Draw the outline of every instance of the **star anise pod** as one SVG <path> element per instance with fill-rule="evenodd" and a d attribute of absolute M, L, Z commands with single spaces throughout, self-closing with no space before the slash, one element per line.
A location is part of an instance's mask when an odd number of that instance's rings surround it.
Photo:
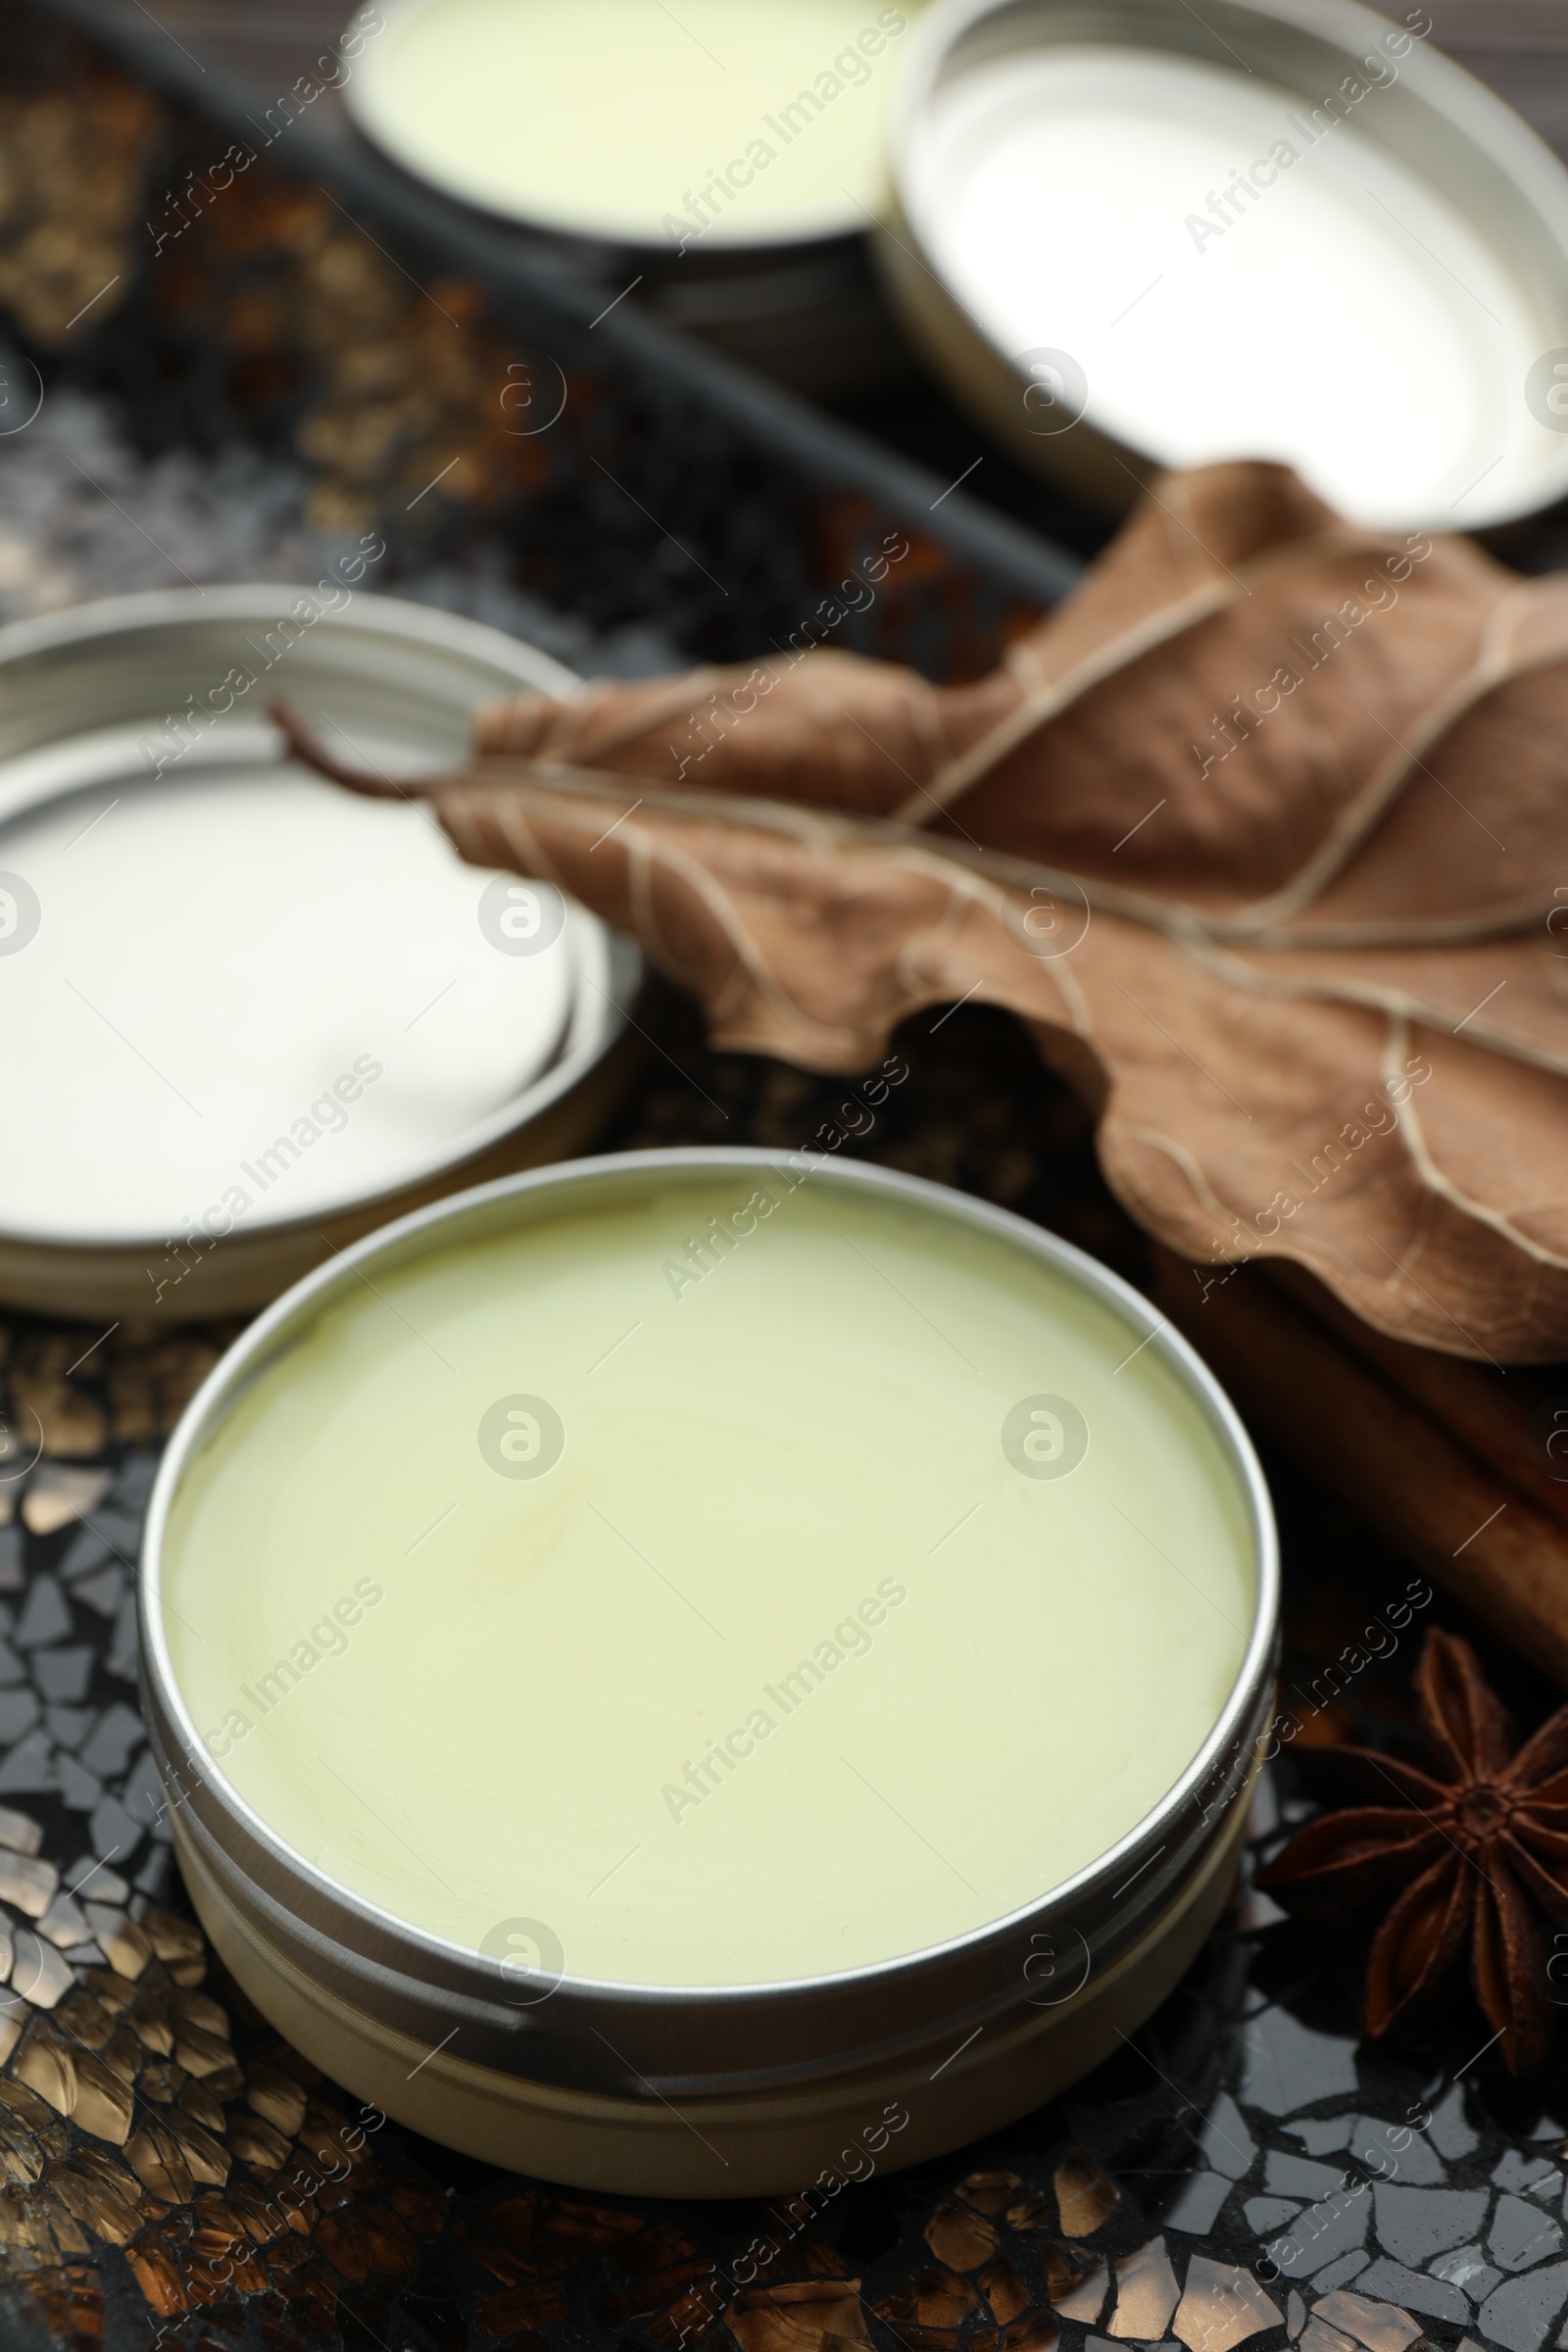
<path fill-rule="evenodd" d="M 1258 1876 L 1257 1885 L 1295 1912 L 1325 1926 L 1348 1927 L 1387 1905 L 1368 1962 L 1364 2023 L 1373 2037 L 1421 2027 L 1437 2012 L 1467 1949 L 1475 1996 L 1497 2034 L 1509 2069 L 1517 2073 L 1544 2055 L 1555 2019 L 1548 1961 L 1538 1914 L 1568 1922 L 1568 1705 L 1559 1709 L 1516 1751 L 1511 1723 L 1466 1641 L 1436 1629 L 1428 1632 L 1413 1680 L 1432 1774 L 1391 1756 L 1352 1746 L 1315 1751 L 1334 1783 L 1367 1801 L 1324 1814 L 1299 1832 Z"/>

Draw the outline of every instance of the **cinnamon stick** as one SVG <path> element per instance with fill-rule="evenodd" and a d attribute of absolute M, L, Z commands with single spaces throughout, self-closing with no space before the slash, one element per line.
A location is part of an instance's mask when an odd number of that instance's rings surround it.
<path fill-rule="evenodd" d="M 1416 1402 L 1465 1447 L 1557 1521 L 1568 1527 L 1568 1371 L 1555 1381 L 1536 1367 L 1503 1367 L 1451 1356 L 1390 1339 L 1362 1321 L 1302 1267 L 1282 1259 L 1269 1264 L 1265 1275 L 1404 1396 Z M 1538 1423 L 1535 1409 L 1561 1391 L 1564 1418 L 1552 1427 L 1549 1414 Z M 1561 1433 L 1555 1453 L 1547 1451 L 1547 1438 Z"/>
<path fill-rule="evenodd" d="M 1460 1443 L 1327 1329 L 1246 1267 L 1200 1298 L 1188 1264 L 1163 1250 L 1155 1250 L 1155 1302 L 1189 1338 L 1247 1410 L 1284 1442 L 1323 1483 L 1351 1504 L 1394 1544 L 1558 1683 L 1568 1688 L 1568 1532 Z"/>

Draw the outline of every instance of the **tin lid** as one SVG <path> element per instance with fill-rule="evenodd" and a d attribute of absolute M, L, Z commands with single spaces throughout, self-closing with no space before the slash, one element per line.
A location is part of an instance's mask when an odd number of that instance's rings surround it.
<path fill-rule="evenodd" d="M 1221 0 L 1200 12 L 1173 0 L 940 0 L 911 40 L 895 108 L 893 171 L 906 244 L 888 251 L 896 286 L 929 349 L 1022 452 L 1106 504 L 1125 504 L 1151 463 L 1179 467 L 1234 456 L 1287 461 L 1338 511 L 1372 525 L 1474 529 L 1538 511 L 1568 491 L 1568 173 L 1512 112 L 1433 48 L 1425 11 L 1393 23 L 1346 0 Z"/>
<path fill-rule="evenodd" d="M 286 763 L 266 705 L 284 694 L 353 758 L 393 776 L 423 771 L 462 753 L 469 710 L 483 698 L 528 686 L 569 690 L 570 674 L 533 649 L 448 614 L 343 590 L 270 587 L 191 590 L 115 600 L 0 630 L 0 1086 L 9 1115 L 0 1171 L 0 1239 L 90 1248 L 244 1231 L 335 1214 L 458 1162 L 514 1123 L 575 1040 L 581 998 L 611 996 L 608 936 L 594 917 L 551 889 L 464 865 L 423 805 L 358 802 Z"/>

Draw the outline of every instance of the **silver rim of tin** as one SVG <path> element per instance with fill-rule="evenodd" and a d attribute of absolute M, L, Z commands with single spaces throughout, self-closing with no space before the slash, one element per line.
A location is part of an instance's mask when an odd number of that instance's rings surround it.
<path fill-rule="evenodd" d="M 1043 443 L 996 416 L 999 386 L 1015 385 L 1019 408 L 1026 380 L 965 307 L 963 287 L 952 285 L 921 235 L 926 213 L 920 168 L 920 134 L 927 111 L 954 71 L 964 44 L 1008 54 L 1027 36 L 1030 20 L 1066 22 L 1070 37 L 1105 43 L 1135 30 L 1144 45 L 1211 58 L 1213 44 L 1255 43 L 1249 71 L 1294 36 L 1301 45 L 1336 51 L 1345 67 L 1399 24 L 1350 0 L 1213 0 L 1199 22 L 1183 0 L 938 0 L 917 22 L 898 74 L 890 114 L 890 167 L 894 214 L 903 235 L 883 250 L 884 273 L 895 303 L 925 347 L 957 336 L 968 341 L 970 365 L 958 368 L 972 388 L 976 364 L 986 381 L 978 397 L 1015 448 L 1061 480 L 1083 472 L 1100 504 L 1124 505 L 1162 462 L 1097 423 L 1092 392 L 1075 426 Z M 1399 62 L 1400 79 L 1446 134 L 1446 172 L 1457 175 L 1470 156 L 1506 187 L 1518 208 L 1519 242 L 1534 231 L 1533 264 L 1549 243 L 1568 345 L 1568 170 L 1517 113 L 1449 57 L 1417 41 Z M 1487 530 L 1541 513 L 1568 493 L 1568 434 L 1538 469 L 1539 487 L 1489 510 L 1483 497 L 1452 529 Z M 1082 439 L 1086 462 L 1076 466 L 1072 444 Z M 1101 485 L 1119 474 L 1123 478 L 1107 496 Z"/>
<path fill-rule="evenodd" d="M 508 2075 L 622 2099 L 720 2096 L 808 2085 L 950 2042 L 956 2030 L 1018 2022 L 1041 2007 L 1040 1937 L 1065 1960 L 1062 2005 L 1077 1994 L 1072 1956 L 1084 1952 L 1085 1983 L 1137 1942 L 1221 1838 L 1251 1777 L 1272 1698 L 1279 1591 L 1277 1543 L 1268 1490 L 1240 1417 L 1197 1352 L 1133 1287 L 1064 1241 L 996 1205 L 880 1166 L 752 1149 L 685 1148 L 584 1158 L 486 1185 L 413 1213 L 347 1250 L 286 1292 L 234 1345 L 193 1398 L 169 1445 L 149 1505 L 139 1586 L 142 1673 L 149 1736 L 171 1803 L 215 1880 L 262 1936 L 337 1995 L 395 2031 L 433 2045 L 461 2025 L 465 2059 Z M 169 1510 L 187 1467 L 248 1383 L 375 1260 L 410 1261 L 433 1246 L 504 1228 L 568 1198 L 576 1206 L 675 1176 L 750 1175 L 808 1163 L 811 1182 L 853 1187 L 936 1212 L 1020 1247 L 1088 1287 L 1126 1323 L 1131 1345 L 1155 1349 L 1199 1401 L 1228 1454 L 1248 1502 L 1257 1585 L 1249 1642 L 1225 1710 L 1197 1757 L 1159 1805 L 1099 1861 L 1031 1904 L 945 1943 L 843 1974 L 743 1986 L 644 1986 L 563 1975 L 519 2004 L 499 1962 L 414 1928 L 337 1885 L 282 1843 L 220 1777 L 177 1690 L 163 1625 L 160 1579 Z"/>
<path fill-rule="evenodd" d="M 458 1170 L 536 1119 L 575 1087 L 605 1058 L 626 1030 L 628 1007 L 644 969 L 638 950 L 574 902 L 567 901 L 573 939 L 573 976 L 567 1020 L 555 1060 L 506 1103 L 421 1155 L 410 1155 L 369 1191 L 348 1195 L 292 1217 L 268 1216 L 264 1207 L 248 1223 L 247 1234 L 283 1243 L 345 1217 L 363 1214 Z M 63 678 L 74 656 L 171 631 L 255 627 L 276 621 L 294 596 L 313 594 L 311 587 L 282 583 L 155 591 L 98 601 L 0 627 L 0 693 L 13 692 L 18 671 L 59 663 Z M 497 629 L 436 608 L 356 590 L 344 609 L 323 611 L 312 632 L 355 633 L 370 644 L 434 655 L 472 670 L 476 701 L 514 687 L 568 697 L 581 689 L 575 674 L 544 653 Z M 131 1259 L 163 1248 L 167 1236 L 160 1230 L 139 1235 L 43 1232 L 3 1224 L 0 1243 L 56 1254 L 72 1250 L 115 1251 Z M 0 826 L 48 801 L 48 789 L 0 801 Z"/>

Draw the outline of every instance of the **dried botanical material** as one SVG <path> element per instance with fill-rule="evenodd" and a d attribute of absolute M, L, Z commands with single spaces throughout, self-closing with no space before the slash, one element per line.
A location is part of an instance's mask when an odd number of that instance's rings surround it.
<path fill-rule="evenodd" d="M 1074 2147 L 1055 2169 L 1054 2183 L 1062 2231 L 1069 2238 L 1087 2237 L 1100 2228 L 1115 2208 L 1120 2195 L 1114 2183 L 1086 2148 Z"/>
<path fill-rule="evenodd" d="M 1414 1679 L 1423 1735 L 1434 1768 L 1430 1775 L 1393 1757 L 1351 1747 L 1321 1751 L 1318 1768 L 1344 1791 L 1369 1800 L 1310 1822 L 1258 1876 L 1258 1885 L 1290 1908 L 1328 1925 L 1348 1926 L 1384 1909 L 1368 1964 L 1364 2022 L 1373 2036 L 1417 2028 L 1433 2016 L 1467 1958 L 1474 1990 L 1513 2072 L 1537 2063 L 1549 2045 L 1555 2016 L 1538 1912 L 1568 1921 L 1568 1707 L 1561 1708 L 1516 1751 L 1509 1722 L 1465 1641 L 1434 1628 L 1426 1637 Z"/>
<path fill-rule="evenodd" d="M 1161 481 L 1079 589 L 980 684 L 949 690 L 839 654 L 590 691 L 572 704 L 527 695 L 483 720 L 474 766 L 432 785 L 438 816 L 466 858 L 553 879 L 640 940 L 654 961 L 703 998 L 717 1042 L 845 1072 L 869 1064 L 900 1017 L 935 1002 L 970 996 L 1012 1006 L 1100 1109 L 1100 1155 L 1113 1190 L 1149 1230 L 1190 1259 L 1294 1256 L 1377 1329 L 1446 1351 L 1531 1362 L 1568 1356 L 1568 1024 L 1556 930 L 1568 786 L 1557 750 L 1568 711 L 1568 586 L 1517 578 L 1469 543 L 1343 524 L 1284 467 L 1236 463 Z"/>
<path fill-rule="evenodd" d="M 1560 1683 L 1568 1686 L 1568 1531 L 1495 1477 L 1436 1421 L 1384 1384 L 1355 1344 L 1348 1346 L 1267 1281 L 1231 1281 L 1205 1298 L 1194 1287 L 1193 1271 L 1164 1250 L 1155 1250 L 1154 1300 L 1189 1338 L 1235 1395 L 1320 1477 L 1396 1545 Z M 1462 1374 L 1472 1368 L 1429 1356 Z"/>
<path fill-rule="evenodd" d="M 85 303 L 108 285 L 110 310 L 125 299 L 124 280 L 132 270 L 140 220 L 142 161 L 160 126 L 160 111 L 150 95 L 118 78 L 93 85 L 84 81 L 70 99 L 54 91 L 41 101 L 8 93 L 0 117 L 7 167 L 0 251 L 0 300 L 32 338 L 51 348 L 63 343 Z"/>

